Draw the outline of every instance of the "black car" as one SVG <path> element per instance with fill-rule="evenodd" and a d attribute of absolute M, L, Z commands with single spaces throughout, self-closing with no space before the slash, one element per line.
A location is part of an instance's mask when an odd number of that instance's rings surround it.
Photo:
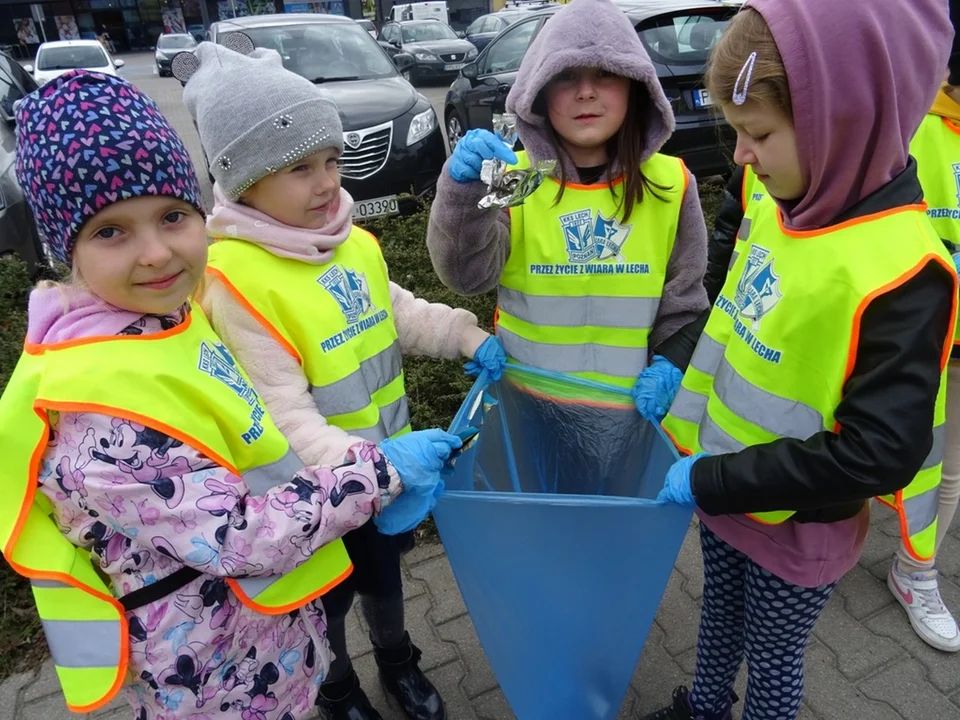
<path fill-rule="evenodd" d="M 17 255 L 26 263 L 31 274 L 37 273 L 46 263 L 44 249 L 33 217 L 15 177 L 15 160 L 16 138 L 14 119 L 14 105 L 26 95 L 37 88 L 36 82 L 15 60 L 5 53 L 0 52 L 0 256 Z"/>
<path fill-rule="evenodd" d="M 469 25 L 465 32 L 465 39 L 476 47 L 478 51 L 484 49 L 488 43 L 502 31 L 522 18 L 527 16 L 531 13 L 526 10 L 501 10 L 501 11 L 480 16 Z"/>
<path fill-rule="evenodd" d="M 161 77 L 170 75 L 172 58 L 180 52 L 192 50 L 198 45 L 192 34 L 178 34 L 163 34 L 158 38 L 155 50 L 155 60 L 158 73 Z"/>
<path fill-rule="evenodd" d="M 354 214 L 357 219 L 399 212 L 398 194 L 412 194 L 419 197 L 433 190 L 445 159 L 444 139 L 436 115 L 429 101 L 398 74 L 397 68 L 369 34 L 353 20 L 343 16 L 320 14 L 277 14 L 245 17 L 213 24 L 210 29 L 211 40 L 222 43 L 230 32 L 242 31 L 249 36 L 257 47 L 272 48 L 279 53 L 286 68 L 322 86 L 338 106 L 344 129 L 344 146 L 340 170 L 343 185 L 356 201 Z M 413 62 L 408 55 L 397 57 L 398 64 L 401 60 Z"/>
<path fill-rule="evenodd" d="M 391 55 L 402 52 L 412 55 L 415 60 L 414 65 L 404 72 L 404 77 L 414 85 L 421 81 L 455 77 L 464 64 L 477 56 L 478 51 L 472 44 L 458 36 L 448 25 L 437 20 L 428 19 L 386 23 L 381 29 L 379 42 L 386 52 Z"/>
<path fill-rule="evenodd" d="M 708 54 L 739 7 L 739 3 L 704 0 L 618 0 L 617 5 L 623 9 L 634 26 L 655 67 L 661 84 L 672 106 L 676 119 L 676 131 L 663 148 L 663 153 L 681 157 L 692 172 L 701 176 L 726 173 L 730 167 L 729 155 L 735 144 L 735 134 L 715 109 L 702 81 Z M 533 38 L 559 8 L 548 8 L 525 16 L 503 31 L 487 45 L 476 61 L 466 64 L 448 91 L 445 102 L 445 126 L 451 148 L 468 128 L 492 128 L 492 115 L 504 111 L 507 94 L 514 83 L 522 59 Z"/>

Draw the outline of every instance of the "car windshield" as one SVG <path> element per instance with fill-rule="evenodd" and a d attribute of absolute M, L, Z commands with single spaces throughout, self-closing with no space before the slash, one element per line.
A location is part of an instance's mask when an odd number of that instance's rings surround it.
<path fill-rule="evenodd" d="M 375 29 L 373 22 L 368 20 L 361 20 L 356 22 L 365 30 L 369 31 Z"/>
<path fill-rule="evenodd" d="M 401 26 L 402 42 L 407 43 L 426 42 L 440 40 L 457 39 L 457 36 L 449 26 L 439 21 L 429 21 L 421 23 L 415 23 L 405 24 Z"/>
<path fill-rule="evenodd" d="M 501 11 L 496 14 L 496 17 L 498 17 L 505 21 L 509 25 L 511 25 L 520 19 L 530 14 L 526 12 L 505 12 Z"/>
<path fill-rule="evenodd" d="M 396 72 L 394 66 L 370 35 L 353 21 L 247 28 L 242 31 L 250 36 L 256 47 L 271 48 L 280 54 L 285 68 L 315 82 L 366 79 L 393 76 Z M 221 43 L 228 34 L 224 34 L 220 39 Z"/>
<path fill-rule="evenodd" d="M 196 42 L 192 36 L 188 35 L 164 35 L 159 38 L 157 45 L 157 49 L 183 49 L 181 50 L 191 49 L 196 46 Z"/>
<path fill-rule="evenodd" d="M 88 46 L 67 46 L 42 48 L 37 59 L 37 70 L 66 70 L 80 68 L 99 68 L 108 66 L 109 62 L 104 50 L 98 46 L 92 45 Z"/>
<path fill-rule="evenodd" d="M 710 14 L 685 14 L 676 16 L 658 19 L 656 26 L 640 30 L 638 34 L 643 44 L 654 61 L 665 64 L 702 64 L 706 62 L 710 52 L 725 30 L 729 21 L 729 16 Z"/>

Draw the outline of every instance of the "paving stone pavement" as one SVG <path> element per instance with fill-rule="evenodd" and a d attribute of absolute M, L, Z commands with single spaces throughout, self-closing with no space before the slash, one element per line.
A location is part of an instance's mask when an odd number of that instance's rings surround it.
<path fill-rule="evenodd" d="M 897 545 L 898 522 L 891 512 L 877 506 L 862 561 L 844 579 L 817 626 L 806 659 L 806 694 L 799 720 L 960 720 L 960 656 L 934 651 L 918 639 L 885 585 L 885 574 Z M 422 667 L 443 694 L 450 720 L 513 720 L 513 715 L 484 656 L 441 545 L 422 544 L 404 557 L 405 594 L 408 630 L 423 652 Z M 702 584 L 701 558 L 695 521 L 686 538 L 618 719 L 634 720 L 666 703 L 674 686 L 689 682 L 694 669 L 696 637 Z M 73 715 L 67 711 L 50 662 L 36 671 L 12 677 L 0 684 L 0 720 L 131 720 L 131 711 L 121 702 L 88 716 Z M 362 619 L 354 607 L 348 621 L 348 639 L 362 684 L 386 720 L 404 720 L 403 714 L 386 700 L 377 681 L 375 664 Z M 941 586 L 947 605 L 960 611 L 960 522 L 947 537 L 940 554 Z M 742 698 L 745 688 L 745 675 L 743 671 L 736 687 Z"/>
<path fill-rule="evenodd" d="M 899 527 L 892 512 L 875 505 L 870 534 L 859 565 L 845 577 L 818 624 L 806 658 L 806 694 L 799 720 L 960 720 L 960 655 L 947 655 L 934 650 L 917 639 L 904 614 L 885 586 L 886 572 L 898 542 Z M 441 545 L 425 543 L 404 557 L 406 609 L 410 634 L 423 650 L 422 666 L 445 698 L 449 720 L 509 720 L 514 717 L 485 659 Z M 618 719 L 634 720 L 666 703 L 674 686 L 690 682 L 695 663 L 695 648 L 702 584 L 701 558 L 695 522 L 685 541 Z M 65 720 L 84 717 L 88 720 L 131 720 L 131 710 L 119 703 L 85 717 L 67 712 L 52 666 L 48 663 L 36 671 L 12 677 L 0 684 L 0 720 Z M 204 162 L 199 142 L 182 102 L 179 82 L 152 75 L 151 55 L 128 58 L 127 76 L 155 99 L 182 135 L 195 162 Z M 386 720 L 403 720 L 403 715 L 386 701 L 377 680 L 374 660 L 359 613 L 353 610 L 348 628 L 350 648 L 356 648 L 355 665 L 364 687 Z M 943 596 L 948 606 L 960 613 L 960 520 L 947 536 L 938 558 Z M 736 690 L 743 697 L 746 677 L 742 671 Z M 635 571 L 642 572 L 643 562 L 638 560 Z M 203 186 L 209 201 L 209 183 Z M 591 615 L 584 608 L 584 622 Z"/>

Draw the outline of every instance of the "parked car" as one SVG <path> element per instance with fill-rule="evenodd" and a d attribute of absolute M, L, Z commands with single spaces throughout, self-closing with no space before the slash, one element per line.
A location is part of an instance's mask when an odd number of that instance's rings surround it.
<path fill-rule="evenodd" d="M 361 19 L 356 21 L 358 25 L 359 25 L 370 34 L 372 38 L 377 39 L 379 34 L 377 30 L 376 26 L 374 22 L 368 19 Z"/>
<path fill-rule="evenodd" d="M 386 24 L 381 28 L 380 44 L 389 55 L 401 52 L 414 56 L 415 62 L 403 76 L 413 85 L 425 80 L 451 78 L 455 77 L 465 63 L 476 57 L 478 52 L 474 46 L 457 35 L 447 24 L 434 20 L 413 20 Z"/>
<path fill-rule="evenodd" d="M 16 139 L 14 115 L 14 105 L 26 95 L 37 88 L 37 82 L 9 55 L 0 51 L 0 256 L 15 254 L 26 263 L 32 275 L 46 264 L 44 249 L 31 211 L 16 180 L 15 171 L 15 157 Z"/>
<path fill-rule="evenodd" d="M 738 3 L 723 3 L 712 0 L 618 0 L 617 4 L 623 9 L 634 26 L 656 69 L 659 80 L 672 106 L 676 119 L 676 131 L 663 148 L 664 153 L 681 157 L 693 173 L 702 176 L 725 173 L 730 168 L 729 151 L 735 144 L 735 134 L 716 110 L 702 80 L 708 54 L 739 7 Z M 492 115 L 504 111 L 507 94 L 514 83 L 521 61 L 532 40 L 558 8 L 548 8 L 525 16 L 495 37 L 476 60 L 465 65 L 447 93 L 444 113 L 446 134 L 452 147 L 468 128 L 492 128 Z"/>
<path fill-rule="evenodd" d="M 125 65 L 122 59 L 112 59 L 102 44 L 96 40 L 68 40 L 47 42 L 40 45 L 35 61 L 35 65 L 28 64 L 23 67 L 28 73 L 32 73 L 37 84 L 41 86 L 70 70 L 81 69 L 93 70 L 107 75 L 118 75 L 117 70 Z"/>
<path fill-rule="evenodd" d="M 180 52 L 192 50 L 197 46 L 197 42 L 192 34 L 165 34 L 160 36 L 157 41 L 155 53 L 155 60 L 158 72 L 161 77 L 171 75 L 171 66 L 172 58 Z"/>
<path fill-rule="evenodd" d="M 204 25 L 200 23 L 198 24 L 191 24 L 186 27 L 187 33 L 191 35 L 195 39 L 197 43 L 201 42 L 205 39 L 206 31 Z"/>
<path fill-rule="evenodd" d="M 338 106 L 344 129 L 344 146 L 340 169 L 343 185 L 356 201 L 354 217 L 363 218 L 397 213 L 415 204 L 398 198 L 402 194 L 424 195 L 433 191 L 446 155 L 441 126 L 429 101 L 400 76 L 397 68 L 375 40 L 353 20 L 343 16 L 320 14 L 277 14 L 245 17 L 213 24 L 210 29 L 212 41 L 222 43 L 229 33 L 240 30 L 252 39 L 257 47 L 273 48 L 279 52 L 286 68 L 323 86 Z M 414 61 L 409 55 L 401 54 L 395 59 L 401 68 Z"/>
<path fill-rule="evenodd" d="M 465 32 L 465 39 L 476 47 L 478 51 L 483 50 L 486 46 L 497 34 L 522 18 L 529 15 L 529 11 L 521 10 L 501 10 L 501 11 L 480 16 L 469 25 Z"/>

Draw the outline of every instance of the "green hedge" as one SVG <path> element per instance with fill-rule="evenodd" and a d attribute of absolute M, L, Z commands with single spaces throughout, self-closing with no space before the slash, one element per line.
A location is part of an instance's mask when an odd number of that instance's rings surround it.
<path fill-rule="evenodd" d="M 432 268 L 425 244 L 428 215 L 427 208 L 409 216 L 371 222 L 368 226 L 379 238 L 393 280 L 419 297 L 469 309 L 477 315 L 483 327 L 491 329 L 495 303 L 495 293 L 467 298 L 455 295 L 441 285 Z M 28 584 L 12 572 L 6 562 L 0 562 L 0 656 L 0 679 L 37 665 L 46 656 L 46 648 Z M 472 381 L 463 374 L 461 362 L 411 358 L 404 362 L 414 427 L 448 426 Z M 22 262 L 0 257 L 0 390 L 5 386 L 20 354 L 26 327 L 26 306 L 28 294 L 33 284 Z M 707 222 L 711 227 L 722 193 L 722 185 L 704 182 L 699 188 Z M 425 523 L 428 535 L 431 526 Z"/>

